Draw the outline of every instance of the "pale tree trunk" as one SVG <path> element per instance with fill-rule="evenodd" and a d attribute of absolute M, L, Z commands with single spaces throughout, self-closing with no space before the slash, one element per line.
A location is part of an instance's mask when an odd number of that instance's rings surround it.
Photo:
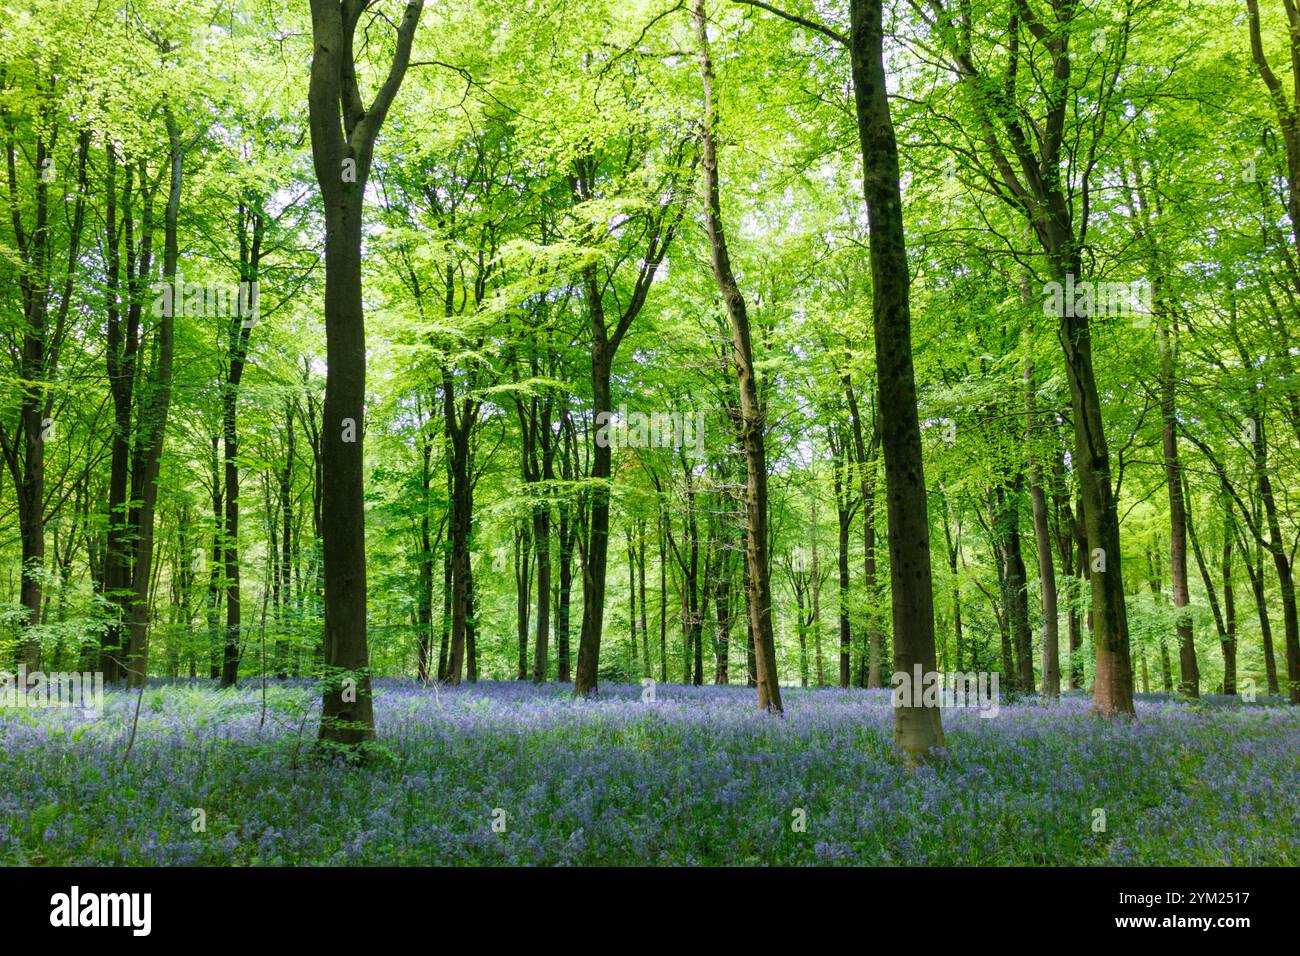
<path fill-rule="evenodd" d="M 646 524 L 644 518 L 638 520 L 638 553 L 637 558 L 639 581 L 640 611 L 640 627 L 643 662 L 643 678 L 652 678 L 652 666 L 649 643 L 647 619 L 646 584 L 646 545 L 645 536 Z"/>
<path fill-rule="evenodd" d="M 625 527 L 625 535 L 629 591 L 628 622 L 628 633 L 632 666 L 629 672 L 629 676 L 634 676 L 639 667 L 637 643 L 637 629 L 636 616 L 637 602 L 636 579 L 636 564 L 635 547 L 632 528 L 629 520 Z"/>

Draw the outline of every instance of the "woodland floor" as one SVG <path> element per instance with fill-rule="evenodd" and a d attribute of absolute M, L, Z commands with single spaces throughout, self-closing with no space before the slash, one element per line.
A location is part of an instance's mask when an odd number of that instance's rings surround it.
<path fill-rule="evenodd" d="M 951 763 L 909 772 L 891 756 L 889 692 L 784 689 L 786 716 L 760 716 L 750 688 L 659 686 L 653 704 L 641 701 L 641 687 L 604 687 L 599 700 L 577 701 L 566 687 L 493 682 L 434 690 L 407 681 L 379 680 L 375 704 L 380 744 L 362 768 L 327 763 L 313 753 L 317 701 L 308 685 L 267 685 L 265 720 L 261 687 L 255 682 L 225 693 L 206 683 L 152 685 L 142 696 L 138 734 L 123 764 L 137 695 L 110 690 L 102 716 L 92 720 L 61 710 L 0 710 L 0 863 L 9 865 L 584 864 L 1294 864 L 1300 861 L 1300 708 L 1209 697 L 1196 706 L 1144 695 L 1135 722 L 1110 723 L 1087 716 L 1087 698 L 1071 695 L 1051 707 L 1032 699 L 1002 705 L 996 718 L 980 718 L 975 710 L 943 713 Z"/>

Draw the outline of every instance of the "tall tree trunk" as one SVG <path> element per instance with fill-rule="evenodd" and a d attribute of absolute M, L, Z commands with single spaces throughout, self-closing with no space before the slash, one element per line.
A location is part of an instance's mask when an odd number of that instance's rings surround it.
<path fill-rule="evenodd" d="M 1225 627 L 1221 647 L 1223 657 L 1224 677 L 1221 692 L 1226 695 L 1236 695 L 1237 644 L 1236 639 L 1236 606 L 1232 567 L 1233 553 L 1232 510 L 1231 501 L 1225 496 L 1224 507 L 1225 519 L 1221 566 L 1221 571 L 1223 586 Z"/>
<path fill-rule="evenodd" d="M 639 668 L 636 613 L 637 609 L 636 570 L 635 546 L 632 527 L 630 521 L 625 525 L 625 536 L 629 590 L 628 621 L 628 634 L 632 667 L 629 673 L 629 678 L 634 678 Z"/>
<path fill-rule="evenodd" d="M 472 625 L 471 544 L 473 516 L 472 478 L 470 472 L 470 442 L 476 416 L 476 403 L 464 401 L 458 414 L 454 383 L 450 370 L 443 369 L 442 384 L 449 478 L 450 516 L 449 521 L 453 579 L 451 643 L 446 681 L 459 684 L 464 673 Z"/>
<path fill-rule="evenodd" d="M 134 165 L 125 163 L 120 225 L 117 218 L 115 175 L 117 167 L 117 151 L 111 142 L 106 149 L 106 241 L 107 323 L 106 366 L 114 407 L 114 416 L 107 509 L 108 519 L 104 572 L 104 591 L 115 608 L 101 639 L 101 667 L 108 682 L 118 681 L 126 675 L 124 636 L 130 613 L 132 543 L 130 484 L 131 442 L 143 283 L 152 265 L 152 190 L 143 189 L 142 232 L 137 254 L 133 205 Z M 119 305 L 120 279 L 123 270 L 119 245 L 125 247 L 126 308 Z"/>
<path fill-rule="evenodd" d="M 328 366 L 323 421 L 322 529 L 325 615 L 324 632 L 325 677 L 319 735 L 323 742 L 352 747 L 375 737 L 367 636 L 363 437 L 366 365 L 361 259 L 363 199 L 376 137 L 405 73 L 424 0 L 409 1 L 398 29 L 391 67 L 369 110 L 363 108 L 353 51 L 353 37 L 365 5 L 358 0 L 311 0 L 314 49 L 309 86 L 310 132 L 315 173 L 323 195 L 326 231 L 324 305 Z"/>
<path fill-rule="evenodd" d="M 1035 677 L 1033 668 L 1032 641 L 1028 613 L 1027 572 L 1022 550 L 1019 520 L 1019 494 L 1023 475 L 1017 473 L 1010 488 L 997 487 L 996 491 L 997 513 L 995 518 L 998 535 L 1001 539 L 1006 617 L 1014 652 L 1014 684 L 1016 688 L 1027 693 L 1034 692 Z"/>
<path fill-rule="evenodd" d="M 282 602 L 279 620 L 280 637 L 278 643 L 279 672 L 277 676 L 283 679 L 288 676 L 286 659 L 288 650 L 286 637 L 290 626 L 288 609 L 291 602 L 291 571 L 294 565 L 292 541 L 294 512 L 292 490 L 292 480 L 296 449 L 296 444 L 291 401 L 285 400 L 285 418 L 286 436 L 284 469 L 279 474 L 279 494 L 282 526 L 281 557 L 280 561 Z"/>
<path fill-rule="evenodd" d="M 664 524 L 666 518 L 661 504 L 657 517 L 657 525 L 659 549 L 659 592 L 660 596 L 659 615 L 659 645 L 660 667 L 660 683 L 668 682 L 666 633 L 667 613 L 667 566 L 666 543 Z"/>
<path fill-rule="evenodd" d="M 1243 561 L 1250 581 L 1260 627 L 1262 648 L 1264 653 L 1267 693 L 1276 696 L 1279 692 L 1275 653 L 1273 647 L 1271 623 L 1265 589 L 1265 577 L 1262 546 L 1257 541 L 1254 548 L 1255 558 L 1251 559 L 1249 541 L 1243 536 L 1239 540 Z"/>
<path fill-rule="evenodd" d="M 531 603 L 531 532 L 526 524 L 515 529 L 514 552 L 514 565 L 517 605 L 516 609 L 518 656 L 516 679 L 521 681 L 529 679 L 528 655 L 529 635 L 529 619 Z"/>
<path fill-rule="evenodd" d="M 442 544 L 443 557 L 442 620 L 439 645 L 438 668 L 438 681 L 446 681 L 449 671 L 450 638 L 452 622 L 453 594 L 453 571 L 451 549 L 445 539 Z"/>
<path fill-rule="evenodd" d="M 571 680 L 570 665 L 570 613 L 573 575 L 572 570 L 573 553 L 578 531 L 569 526 L 574 522 L 567 505 L 562 505 L 560 511 L 559 535 L 560 539 L 559 582 L 557 605 L 557 680 L 566 683 Z"/>
<path fill-rule="evenodd" d="M 713 600 L 715 612 L 715 684 L 724 685 L 729 684 L 729 654 L 731 615 L 730 599 L 731 581 L 731 565 L 729 561 L 719 561 L 713 592 Z M 723 542 L 722 547 L 728 547 Z"/>
<path fill-rule="evenodd" d="M 22 608 L 20 658 L 30 672 L 41 669 L 41 648 L 37 629 L 42 622 L 46 490 L 45 445 L 52 435 L 54 392 L 47 387 L 56 375 L 60 349 L 65 336 L 84 221 L 90 131 L 78 133 L 76 198 L 73 206 L 61 300 L 50 325 L 56 275 L 51 272 L 54 254 L 49 228 L 51 155 L 55 135 L 38 127 L 31 156 L 35 213 L 32 232 L 25 230 L 20 206 L 13 121 L 5 108 L 0 107 L 9 134 L 6 151 L 10 210 L 18 259 L 17 281 L 23 303 L 23 324 L 17 361 L 20 383 L 18 426 L 13 439 L 0 427 L 0 443 L 15 486 L 21 552 L 19 601 Z M 59 220 L 65 215 L 57 197 L 54 204 Z M 55 79 L 43 93 L 54 94 Z M 72 196 L 65 189 L 64 201 Z"/>
<path fill-rule="evenodd" d="M 825 686 L 824 660 L 822 651 L 820 622 L 820 602 L 821 580 L 818 544 L 816 498 L 811 503 L 812 572 L 812 621 L 814 645 L 816 683 L 819 688 Z"/>
<path fill-rule="evenodd" d="M 143 391 L 138 441 L 132 465 L 132 499 L 136 516 L 132 522 L 136 537 L 132 562 L 132 601 L 127 658 L 128 685 L 141 688 L 147 680 L 149 627 L 153 577 L 154 525 L 159 476 L 171 396 L 174 347 L 174 309 L 165 309 L 158 322 L 155 364 Z M 163 281 L 174 286 L 177 273 L 178 249 L 178 225 L 184 154 L 177 125 L 169 109 L 165 109 L 169 148 L 169 188 L 164 225 Z"/>
<path fill-rule="evenodd" d="M 640 627 L 642 647 L 643 667 L 643 678 L 652 678 L 652 665 L 649 644 L 647 621 L 646 586 L 646 545 L 645 536 L 646 524 L 644 518 L 638 520 L 638 561 L 640 608 Z"/>
<path fill-rule="evenodd" d="M 850 377 L 846 375 L 844 379 L 846 398 L 848 402 L 857 461 L 859 466 L 863 516 L 864 586 L 867 608 L 867 645 L 865 659 L 865 675 L 860 674 L 860 684 L 870 688 L 884 687 L 881 667 L 883 648 L 883 636 L 876 611 L 879 602 L 876 543 L 875 513 L 877 452 L 879 447 L 879 431 L 873 414 L 871 433 L 869 441 L 864 438 L 864 430 L 858 402 Z"/>
<path fill-rule="evenodd" d="M 593 450 L 591 476 L 595 485 L 591 489 L 587 554 L 583 567 L 583 611 L 575 676 L 575 693 L 582 697 L 597 690 L 599 653 L 603 627 L 609 527 L 609 489 L 612 461 L 610 444 L 597 441 Z M 590 267 L 584 279 L 593 332 L 592 363 L 593 411 L 598 426 L 603 425 L 611 414 L 611 368 L 613 352 L 607 338 L 603 306 L 594 267 Z"/>
<path fill-rule="evenodd" d="M 851 632 L 849 556 L 850 514 L 842 508 L 839 512 L 838 543 L 839 646 L 839 687 L 849 688 L 851 676 Z"/>
<path fill-rule="evenodd" d="M 1109 455 L 1093 365 L 1088 315 L 1066 315 L 1061 318 L 1060 339 L 1064 347 L 1075 431 L 1074 463 L 1079 477 L 1083 523 L 1089 551 L 1089 577 L 1092 593 L 1092 625 L 1096 662 L 1091 711 L 1106 716 L 1134 716 L 1133 685 L 1129 637 L 1122 574 L 1118 509 L 1111 481 Z M 1054 278 L 1063 284 L 1081 273 L 1080 255 L 1076 251 L 1058 258 Z M 1054 220 L 1056 232 L 1061 232 L 1061 214 Z"/>
<path fill-rule="evenodd" d="M 220 436 L 214 433 L 211 438 L 210 477 L 212 492 L 211 497 L 213 529 L 206 608 L 207 612 L 209 679 L 220 680 L 223 637 L 219 622 L 220 607 L 222 600 L 221 583 L 224 571 L 223 558 L 224 498 L 219 458 Z"/>
<path fill-rule="evenodd" d="M 685 207 L 671 202 L 662 202 L 646 224 L 647 243 L 641 254 L 641 267 L 626 299 L 621 299 L 612 326 L 608 323 L 604 289 L 593 263 L 582 270 L 581 281 L 591 332 L 591 352 L 592 412 L 597 430 L 607 425 L 612 412 L 611 393 L 612 364 L 623 339 L 643 307 L 650 288 L 679 227 Z M 584 609 L 574 686 L 575 695 L 585 696 L 596 692 L 605 602 L 609 523 L 609 480 L 611 476 L 612 454 L 608 441 L 602 441 L 598 432 L 592 455 L 590 504 L 583 574 Z M 595 162 L 585 157 L 578 160 L 571 180 L 575 200 L 583 203 L 596 198 Z"/>
<path fill-rule="evenodd" d="M 1231 580 L 1232 537 L 1231 522 L 1232 516 L 1230 503 L 1225 515 L 1223 561 L 1221 570 L 1224 576 L 1224 604 L 1221 608 L 1217 592 L 1193 518 L 1192 497 L 1184 476 L 1181 482 L 1183 499 L 1187 503 L 1185 527 L 1211 610 L 1224 659 L 1224 694 L 1235 694 L 1235 601 Z"/>
<path fill-rule="evenodd" d="M 221 683 L 222 688 L 233 686 L 237 680 L 241 653 L 241 617 L 239 527 L 240 511 L 237 410 L 240 385 L 245 367 L 252 324 L 241 315 L 242 307 L 230 319 L 227 335 L 227 354 L 228 368 L 222 394 L 225 496 L 225 572 L 227 617 Z M 252 227 L 251 248 L 245 231 L 246 209 L 241 202 L 239 210 L 240 279 L 251 290 L 257 282 L 260 262 L 263 219 L 255 210 L 247 210 L 247 220 Z"/>
<path fill-rule="evenodd" d="M 891 579 L 895 671 L 910 674 L 917 665 L 926 673 L 935 671 L 934 623 L 926 492 L 910 335 L 909 278 L 904 236 L 897 147 L 890 113 L 883 56 L 882 0 L 850 0 L 850 51 L 857 124 L 864 168 L 864 191 L 870 230 L 874 336 L 885 469 Z M 925 759 L 945 746 L 938 707 L 920 705 L 916 699 L 894 710 L 894 743 L 914 761 Z"/>
<path fill-rule="evenodd" d="M 476 640 L 477 634 L 477 625 L 472 572 L 472 568 L 467 575 L 467 613 L 465 638 L 466 642 L 466 677 L 472 683 L 477 681 L 479 677 Z"/>
<path fill-rule="evenodd" d="M 551 561 L 550 554 L 550 505 L 544 502 L 533 509 L 533 532 L 536 560 L 537 620 L 532 680 L 538 684 L 546 681 L 548 667 L 550 624 Z M 554 477 L 550 475 L 548 482 Z"/>
<path fill-rule="evenodd" d="M 1162 445 L 1169 504 L 1171 575 L 1179 649 L 1180 671 L 1180 693 L 1193 698 L 1200 697 L 1199 670 L 1193 636 L 1189 598 L 1187 563 L 1187 527 L 1190 517 L 1187 513 L 1178 448 L 1176 404 L 1176 360 L 1173 330 L 1167 328 L 1163 310 L 1158 310 L 1157 328 L 1160 356 L 1160 402 L 1162 422 Z"/>
<path fill-rule="evenodd" d="M 1059 624 L 1056 579 L 1049 523 L 1048 503 L 1043 484 L 1044 476 L 1036 446 L 1038 412 L 1036 407 L 1033 366 L 1027 353 L 1024 371 L 1026 415 L 1026 444 L 1029 463 L 1029 484 L 1040 585 L 1043 625 L 1042 681 L 1043 695 L 1050 700 L 1056 699 L 1060 692 L 1059 641 Z"/>
<path fill-rule="evenodd" d="M 417 680 L 422 683 L 430 681 L 430 662 L 432 643 L 432 601 L 434 553 L 430 530 L 430 507 L 432 440 L 424 431 L 426 425 L 422 422 L 420 451 L 421 455 L 421 488 L 419 532 L 420 552 L 418 556 L 418 591 L 416 601 L 417 657 Z"/>
<path fill-rule="evenodd" d="M 739 381 L 742 441 L 747 467 L 745 502 L 747 521 L 748 602 L 754 636 L 759 709 L 777 712 L 782 710 L 772 619 L 767 530 L 767 466 L 765 450 L 765 412 L 760 402 L 754 367 L 750 326 L 746 304 L 732 271 L 721 213 L 718 145 L 715 139 L 717 112 L 714 93 L 714 77 L 708 41 L 704 0 L 694 0 L 693 17 L 696 30 L 698 59 L 704 95 L 704 123 L 702 133 L 702 166 L 704 173 L 705 225 L 710 245 L 713 272 L 732 324 L 733 360 Z"/>
<path fill-rule="evenodd" d="M 1266 544 L 1272 557 L 1279 584 L 1283 611 L 1287 694 L 1291 704 L 1300 704 L 1300 619 L 1297 614 L 1297 604 L 1291 559 L 1285 546 L 1281 524 L 1267 464 L 1267 447 L 1264 418 L 1261 414 L 1258 419 L 1254 445 L 1256 465 L 1256 480 L 1269 534 Z"/>
<path fill-rule="evenodd" d="M 799 648 L 799 662 L 800 684 L 801 688 L 807 688 L 809 684 L 809 660 L 807 642 L 808 625 L 805 613 L 805 594 L 803 588 L 796 583 L 793 588 L 795 594 L 797 609 L 797 620 Z"/>

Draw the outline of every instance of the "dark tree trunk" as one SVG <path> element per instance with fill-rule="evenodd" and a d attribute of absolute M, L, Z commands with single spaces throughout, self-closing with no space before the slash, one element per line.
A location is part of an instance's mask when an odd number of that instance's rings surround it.
<path fill-rule="evenodd" d="M 637 595 L 636 560 L 635 547 L 632 529 L 629 523 L 625 529 L 626 550 L 629 592 L 628 619 L 628 636 L 632 666 L 628 676 L 633 679 L 639 668 L 636 611 L 637 613 Z"/>
<path fill-rule="evenodd" d="M 376 137 L 407 68 L 413 36 L 423 8 L 423 0 L 409 1 L 399 27 L 390 69 L 369 110 L 363 109 L 353 53 L 353 36 L 364 5 L 357 0 L 311 0 L 314 48 L 309 87 L 310 131 L 315 172 L 325 202 L 325 320 L 328 366 L 322 430 L 322 529 L 325 616 L 324 631 L 324 683 L 320 740 L 351 747 L 375 737 L 367 633 L 363 450 L 366 361 L 361 265 L 362 205 Z"/>
<path fill-rule="evenodd" d="M 1267 466 L 1267 448 L 1263 415 L 1258 418 L 1255 437 L 1256 481 L 1269 535 L 1265 543 L 1272 557 L 1279 584 L 1283 611 L 1286 673 L 1286 693 L 1291 704 L 1300 704 L 1300 620 L 1297 616 L 1297 604 L 1291 559 L 1285 545 L 1281 523 Z"/>
<path fill-rule="evenodd" d="M 573 554 L 577 531 L 570 526 L 573 520 L 567 506 L 561 506 L 559 521 L 560 552 L 559 557 L 559 584 L 557 604 L 557 681 L 568 683 L 571 679 L 570 666 L 570 622 L 573 576 L 572 572 Z"/>
<path fill-rule="evenodd" d="M 1183 498 L 1186 503 L 1185 516 L 1185 527 L 1211 610 L 1219 640 L 1224 661 L 1224 684 L 1220 691 L 1225 694 L 1235 694 L 1235 671 L 1236 663 L 1235 640 L 1235 597 L 1232 587 L 1231 573 L 1233 541 L 1231 499 L 1225 496 L 1228 506 L 1225 511 L 1224 539 L 1221 570 L 1224 584 L 1223 603 L 1221 607 L 1217 592 L 1193 518 L 1192 498 L 1184 476 L 1181 481 Z"/>
<path fill-rule="evenodd" d="M 882 441 L 885 463 L 894 645 L 894 670 L 911 674 L 916 666 L 929 673 L 936 667 L 927 505 L 910 331 L 909 277 L 904 235 L 897 148 L 889 105 L 883 55 L 882 0 L 850 0 L 850 51 L 856 115 L 864 169 L 864 191 L 870 229 L 874 335 Z M 937 707 L 907 705 L 894 708 L 894 743 L 913 760 L 925 759 L 945 746 L 939 712 Z"/>
<path fill-rule="evenodd" d="M 586 695 L 596 691 L 600 644 L 603 627 L 609 527 L 609 496 L 607 483 L 611 472 L 611 450 L 608 444 L 597 441 L 593 450 L 591 476 L 595 482 L 590 496 L 590 519 L 586 557 L 583 567 L 583 615 L 580 633 L 575 680 L 575 694 Z M 612 352 L 606 336 L 603 306 L 593 267 L 585 278 L 593 334 L 592 360 L 593 412 L 598 426 L 608 419 L 611 412 L 610 384 Z"/>
<path fill-rule="evenodd" d="M 876 611 L 880 597 L 878 587 L 875 516 L 877 457 L 879 446 L 879 430 L 873 413 L 870 440 L 864 439 L 864 430 L 856 394 L 849 377 L 845 375 L 844 382 L 850 414 L 857 461 L 859 465 L 863 515 L 864 571 L 864 588 L 867 605 L 867 645 L 864 663 L 865 674 L 860 674 L 859 684 L 871 688 L 884 687 L 881 667 L 883 648 L 883 635 Z"/>
<path fill-rule="evenodd" d="M 821 641 L 820 620 L 820 604 L 821 578 L 818 543 L 818 531 L 816 499 L 811 503 L 812 573 L 812 621 L 814 648 L 816 684 L 818 688 L 825 686 L 824 660 Z"/>
<path fill-rule="evenodd" d="M 999 488 L 999 496 L 1003 497 L 1005 546 L 1007 597 L 1007 616 L 1014 643 L 1016 670 L 1015 685 L 1022 691 L 1032 693 L 1035 689 L 1035 676 L 1033 666 L 1032 637 L 1028 612 L 1028 582 L 1021 541 L 1019 519 L 1019 490 L 1022 476 L 1017 475 L 1015 483 L 1005 494 Z"/>
<path fill-rule="evenodd" d="M 731 562 L 726 560 L 725 551 L 720 557 L 714 578 L 713 599 L 715 614 L 715 684 L 724 685 L 729 684 L 729 652 L 732 611 L 731 606 Z M 728 547 L 728 543 L 721 541 L 720 546 L 724 549 Z"/>
<path fill-rule="evenodd" d="M 839 637 L 839 687 L 846 688 L 850 685 L 851 657 L 850 576 L 849 571 L 849 544 L 852 514 L 846 507 L 837 508 L 838 526 L 838 549 Z"/>
<path fill-rule="evenodd" d="M 1248 540 L 1243 536 L 1239 540 L 1243 562 L 1249 578 L 1260 627 L 1262 647 L 1265 661 L 1267 693 L 1276 696 L 1279 692 L 1275 653 L 1273 648 L 1271 622 L 1266 598 L 1263 553 L 1262 545 L 1256 542 L 1254 560 L 1250 555 L 1251 551 Z"/>
<path fill-rule="evenodd" d="M 476 638 L 477 632 L 477 621 L 475 615 L 475 600 L 473 586 L 472 569 L 467 575 L 467 594 L 466 647 L 466 677 L 471 682 L 477 682 L 479 675 L 478 668 Z"/>
<path fill-rule="evenodd" d="M 1049 511 L 1046 493 L 1043 486 L 1044 474 L 1036 447 L 1038 413 L 1036 405 L 1032 362 L 1027 357 L 1024 371 L 1026 418 L 1026 446 L 1028 450 L 1030 495 L 1040 584 L 1043 625 L 1042 688 L 1044 696 L 1050 700 L 1056 699 L 1060 692 L 1059 642 L 1059 625 L 1056 578 L 1049 524 Z"/>
<path fill-rule="evenodd" d="M 1221 568 L 1223 586 L 1225 626 L 1221 647 L 1223 657 L 1224 677 L 1221 692 L 1226 695 L 1236 695 L 1236 663 L 1237 659 L 1236 626 L 1237 618 L 1232 566 L 1233 556 L 1232 510 L 1230 500 L 1225 499 L 1225 518 Z"/>
<path fill-rule="evenodd" d="M 1180 693 L 1193 698 L 1200 697 L 1199 672 L 1190 613 L 1187 565 L 1187 527 L 1190 521 L 1185 500 L 1178 446 L 1176 406 L 1176 359 L 1173 338 L 1174 332 L 1166 327 L 1166 317 L 1162 314 L 1157 316 L 1160 357 L 1160 401 L 1162 424 L 1162 446 L 1170 515 L 1170 567 L 1179 649 L 1180 671 Z"/>
<path fill-rule="evenodd" d="M 227 374 L 222 390 L 225 502 L 224 553 L 227 615 L 221 683 L 222 688 L 233 686 L 237 680 L 241 653 L 241 616 L 239 526 L 240 513 L 237 411 L 240 384 L 245 367 L 252 325 L 241 315 L 242 309 L 236 309 L 227 329 Z M 240 279 L 251 287 L 257 282 L 260 263 L 263 222 L 261 215 L 241 204 L 239 210 Z M 251 245 L 246 229 L 251 226 Z"/>
<path fill-rule="evenodd" d="M 212 490 L 211 502 L 212 508 L 213 532 L 206 609 L 207 607 L 209 679 L 220 680 L 222 649 L 224 642 L 219 623 L 220 608 L 222 597 L 221 582 L 223 574 L 223 547 L 224 507 L 219 455 L 220 437 L 215 433 L 211 438 L 210 478 Z"/>
<path fill-rule="evenodd" d="M 432 440 L 425 431 L 427 424 L 422 421 L 420 450 L 421 456 L 421 490 L 419 532 L 418 578 L 416 602 L 417 656 L 417 680 L 426 684 L 430 679 L 430 661 L 432 645 L 432 604 L 434 552 L 430 529 L 430 507 Z"/>
<path fill-rule="evenodd" d="M 280 634 L 277 657 L 279 662 L 278 676 L 282 679 L 288 676 L 287 651 L 285 636 L 290 624 L 288 610 L 291 599 L 291 571 L 293 567 L 293 550 L 292 546 L 293 516 L 292 477 L 296 451 L 296 443 L 291 401 L 285 400 L 285 418 L 286 438 L 284 467 L 279 476 L 279 495 L 282 525 L 281 536 L 280 576 L 281 603 L 279 616 Z"/>
<path fill-rule="evenodd" d="M 620 299 L 613 326 L 608 323 L 603 287 L 594 264 L 582 269 L 581 280 L 591 332 L 592 411 L 597 429 L 607 424 L 611 414 L 611 369 L 621 342 L 645 303 L 650 286 L 674 238 L 685 208 L 668 201 L 650 214 L 646 223 L 647 241 L 640 258 L 642 264 L 627 299 Z M 611 447 L 597 436 L 592 455 L 589 521 L 583 568 L 583 616 L 575 678 L 575 694 L 585 696 L 596 692 L 605 602 L 609 523 L 609 483 L 612 461 Z M 576 203 L 597 199 L 595 160 L 587 157 L 577 160 L 571 182 Z"/>
<path fill-rule="evenodd" d="M 158 483 L 171 395 L 174 348 L 174 309 L 166 309 L 158 321 L 154 367 L 143 389 L 136 450 L 132 462 L 132 498 L 134 517 L 131 523 L 135 532 L 134 553 L 132 557 L 132 602 L 127 656 L 128 682 L 131 687 L 142 687 L 147 680 L 150 601 L 153 582 L 154 522 L 158 490 Z M 181 145 L 179 129 L 168 108 L 165 113 L 169 147 L 169 186 L 164 225 L 163 281 L 174 286 L 178 257 L 178 227 L 184 152 Z"/>
<path fill-rule="evenodd" d="M 517 605 L 516 611 L 518 656 L 516 679 L 521 681 L 529 679 L 530 674 L 528 665 L 529 621 L 531 602 L 531 551 L 531 530 L 525 525 L 515 529 L 514 556 L 514 565 Z"/>
<path fill-rule="evenodd" d="M 472 632 L 471 540 L 473 532 L 473 496 L 470 443 L 479 407 L 478 403 L 468 399 L 459 403 L 461 407 L 458 414 L 454 380 L 449 369 L 443 369 L 442 384 L 445 428 L 448 451 L 450 514 L 449 523 L 453 577 L 451 643 L 446 681 L 459 684 L 466 669 L 468 647 Z M 452 277 L 449 266 L 447 279 L 448 299 L 452 294 Z"/>
<path fill-rule="evenodd" d="M 31 672 L 41 670 L 41 645 L 34 631 L 42 622 L 46 490 L 45 445 L 51 436 L 54 393 L 48 386 L 56 375 L 60 349 L 65 337 L 84 221 L 90 132 L 81 132 L 78 137 L 76 196 L 71 217 L 61 297 L 51 326 L 51 308 L 58 282 L 57 273 L 52 272 L 54 252 L 49 229 L 50 187 L 46 175 L 54 159 L 48 154 L 56 137 L 47 129 L 38 129 L 30 156 L 35 176 L 33 184 L 35 215 L 30 233 L 24 227 L 18 197 L 20 193 L 12 117 L 0 106 L 9 134 L 6 151 L 10 209 L 18 260 L 17 281 L 23 303 L 23 325 L 17 358 L 20 386 L 17 430 L 12 438 L 0 427 L 0 444 L 15 487 L 21 552 L 19 600 L 22 610 L 19 658 Z M 57 218 L 63 220 L 65 208 L 56 196 L 54 206 Z M 53 93 L 56 80 L 51 80 L 47 92 Z M 108 189 L 112 192 L 111 170 Z"/>
<path fill-rule="evenodd" d="M 142 232 L 138 250 L 134 239 L 135 229 L 133 206 L 134 167 L 129 163 L 124 166 L 121 221 L 117 219 L 115 175 L 118 161 L 113 144 L 107 146 L 106 167 L 107 331 L 106 354 L 107 373 L 114 406 L 114 416 L 107 509 L 108 519 L 104 572 L 105 594 L 116 608 L 106 627 L 101 641 L 101 667 L 108 682 L 120 680 L 127 674 L 123 638 L 130 612 L 132 545 L 133 536 L 130 491 L 131 438 L 144 280 L 151 268 L 153 190 L 143 189 Z M 125 247 L 126 312 L 118 305 L 122 270 L 120 245 Z"/>

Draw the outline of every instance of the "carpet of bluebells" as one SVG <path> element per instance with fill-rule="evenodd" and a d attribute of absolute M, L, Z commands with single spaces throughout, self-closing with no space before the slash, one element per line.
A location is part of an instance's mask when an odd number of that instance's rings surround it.
<path fill-rule="evenodd" d="M 201 683 L 152 686 L 141 696 L 138 733 L 124 762 L 137 694 L 110 690 L 102 716 L 91 719 L 66 710 L 0 710 L 0 865 L 577 864 L 881 864 L 885 865 L 1292 864 L 1300 863 L 1300 708 L 1209 697 L 1197 705 L 1144 697 L 1135 722 L 1108 722 L 1087 716 L 1087 698 L 1072 695 L 1055 704 L 1003 702 L 997 717 L 950 709 L 944 715 L 950 762 L 909 771 L 892 756 L 889 692 L 785 689 L 786 716 L 763 716 L 748 688 L 659 686 L 654 703 L 643 701 L 640 687 L 604 687 L 598 700 L 576 700 L 566 687 L 494 683 L 435 689 L 383 679 L 375 686 L 379 747 L 361 768 L 323 759 L 313 747 L 317 706 L 309 685 L 269 686 L 252 685 L 222 692 Z"/>

